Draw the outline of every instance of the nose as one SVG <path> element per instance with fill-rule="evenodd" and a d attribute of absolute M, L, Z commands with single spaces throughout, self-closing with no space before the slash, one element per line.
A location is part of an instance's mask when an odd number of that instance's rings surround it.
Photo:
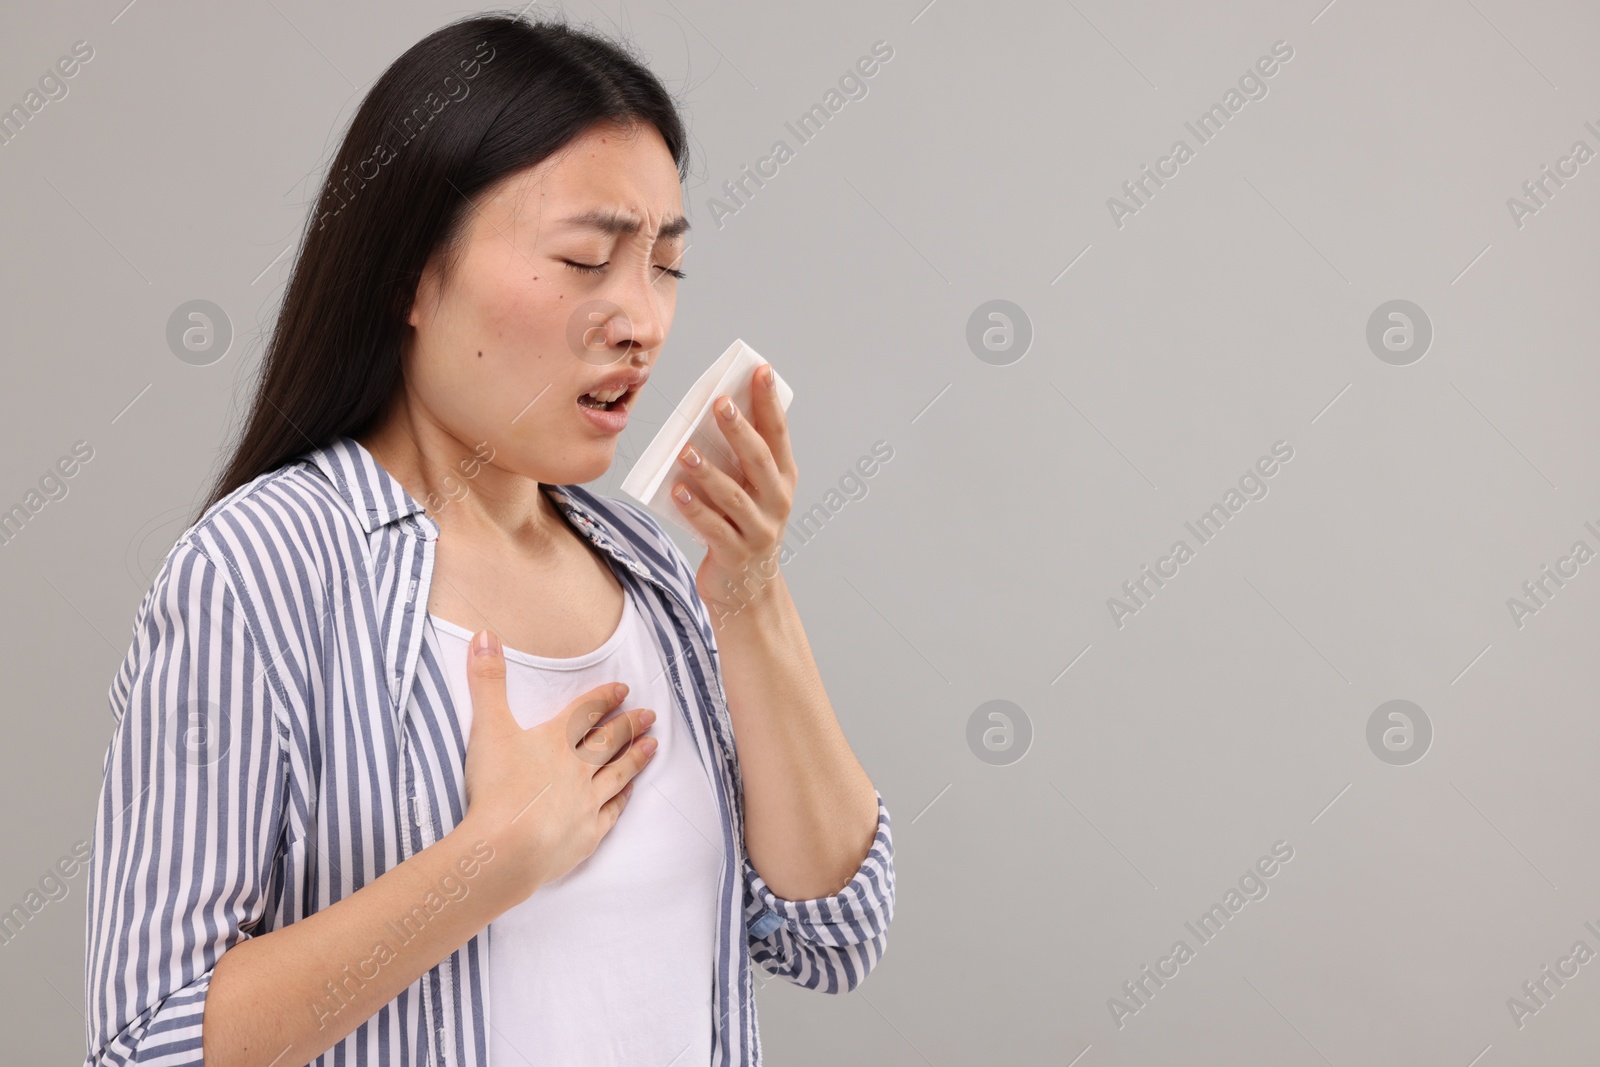
<path fill-rule="evenodd" d="M 659 350 L 664 342 L 667 325 L 662 303 L 668 296 L 660 291 L 648 277 L 638 276 L 619 280 L 617 284 L 607 295 L 613 307 L 604 324 L 603 338 L 614 363 L 629 360 L 636 365 L 642 366 L 648 363 L 651 353 Z"/>

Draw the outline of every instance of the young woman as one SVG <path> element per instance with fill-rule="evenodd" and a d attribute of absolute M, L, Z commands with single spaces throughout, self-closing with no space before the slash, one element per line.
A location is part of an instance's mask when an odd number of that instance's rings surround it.
<path fill-rule="evenodd" d="M 682 512 L 708 548 L 694 570 L 647 509 L 580 488 L 603 474 L 671 329 L 685 238 L 680 185 L 688 167 L 683 124 L 661 83 L 614 43 L 563 26 L 481 15 L 446 26 L 404 53 L 372 87 L 342 141 L 293 270 L 247 427 L 201 518 L 176 543 L 139 610 L 131 649 L 110 691 L 118 726 L 107 755 L 88 890 L 88 1064 L 343 1065 L 756 1065 L 762 1060 L 749 961 L 808 989 L 851 991 L 882 957 L 895 894 L 889 815 L 836 721 L 776 560 L 797 474 L 783 414 L 767 378 L 757 375 L 751 409 L 718 420 L 744 475 L 738 482 L 686 452 L 674 472 Z"/>

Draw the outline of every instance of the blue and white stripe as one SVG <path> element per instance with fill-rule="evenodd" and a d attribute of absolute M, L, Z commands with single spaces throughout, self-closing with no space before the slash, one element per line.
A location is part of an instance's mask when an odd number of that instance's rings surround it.
<path fill-rule="evenodd" d="M 213 506 L 174 546 L 138 610 L 129 651 L 109 691 L 116 728 L 106 756 L 88 887 L 86 997 L 89 1009 L 87 1067 L 130 1064 L 199 1065 L 205 996 L 216 961 L 231 945 L 323 910 L 444 836 L 465 815 L 464 738 L 454 713 L 426 609 L 439 527 L 357 441 L 343 437 L 239 488 Z M 805 988 L 836 994 L 854 989 L 882 957 L 894 903 L 893 843 L 881 793 L 876 840 L 854 879 L 835 896 L 796 902 L 775 896 L 744 855 L 740 773 L 711 624 L 688 562 L 647 509 L 570 485 L 545 487 L 572 523 L 617 565 L 613 569 L 659 641 L 677 699 L 712 779 L 722 820 L 724 861 L 715 970 L 713 1064 L 752 1067 L 762 1062 L 750 962 Z M 313 1062 L 321 1067 L 486 1066 L 487 928 Z"/>

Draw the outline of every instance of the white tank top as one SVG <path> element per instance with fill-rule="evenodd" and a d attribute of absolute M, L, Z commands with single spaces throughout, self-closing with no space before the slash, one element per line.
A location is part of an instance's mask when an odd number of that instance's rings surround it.
<path fill-rule="evenodd" d="M 627 592 L 619 628 L 597 649 L 580 657 L 552 659 L 505 648 L 509 706 L 524 728 L 549 720 L 580 694 L 606 682 L 623 681 L 630 690 L 619 710 L 650 708 L 658 716 L 646 734 L 660 743 L 655 756 L 636 777 L 626 809 L 592 855 L 494 920 L 489 926 L 489 1067 L 709 1066 L 711 1060 L 713 969 L 722 827 L 711 784 L 682 713 L 677 710 L 659 646 Z M 472 710 L 465 665 L 472 631 L 430 614 L 463 738 L 470 737 Z"/>

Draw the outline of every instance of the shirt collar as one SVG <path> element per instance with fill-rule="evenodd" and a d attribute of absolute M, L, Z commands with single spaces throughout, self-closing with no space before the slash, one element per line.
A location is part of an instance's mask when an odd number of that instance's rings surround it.
<path fill-rule="evenodd" d="M 369 537 L 390 524 L 400 523 L 403 531 L 437 541 L 439 527 L 426 511 L 357 439 L 342 435 L 329 445 L 312 451 L 305 456 L 327 476 L 346 501 Z M 655 577 L 625 546 L 623 535 L 609 527 L 596 511 L 584 506 L 589 494 L 579 486 L 543 483 L 544 490 L 581 534 L 628 568 L 645 577 Z"/>

